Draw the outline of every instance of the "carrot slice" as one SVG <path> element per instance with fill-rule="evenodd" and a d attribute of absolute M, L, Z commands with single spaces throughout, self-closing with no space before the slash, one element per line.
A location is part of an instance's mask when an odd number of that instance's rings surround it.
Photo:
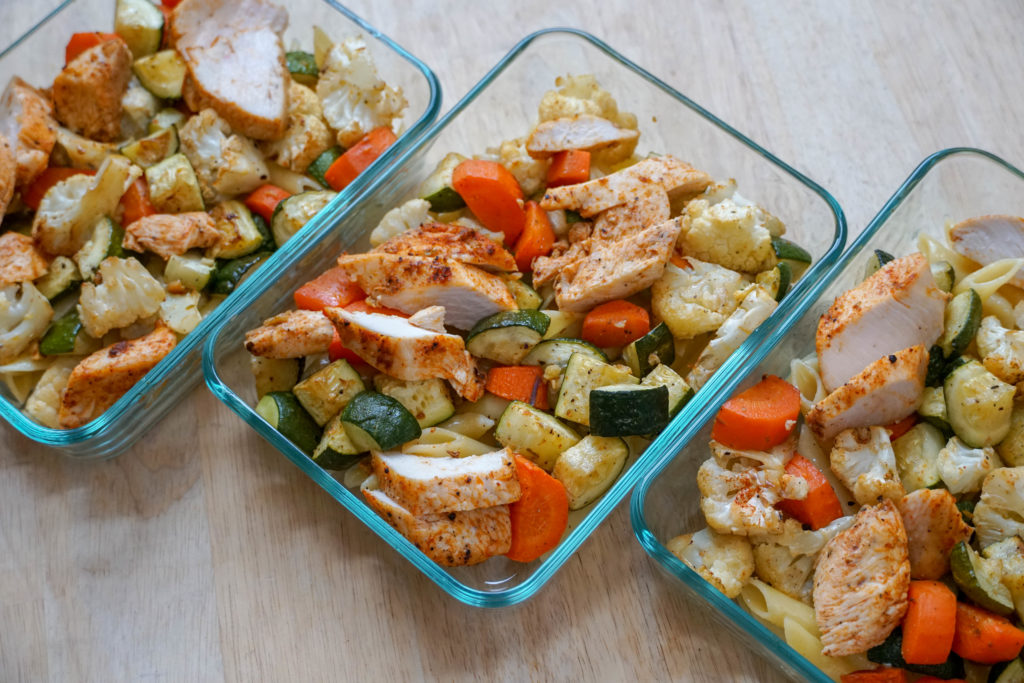
<path fill-rule="evenodd" d="M 965 679 L 956 678 L 952 679 L 942 679 L 932 676 L 922 676 L 913 683 L 967 683 Z"/>
<path fill-rule="evenodd" d="M 386 307 L 368 305 L 365 299 L 360 299 L 343 307 L 347 310 L 353 312 L 376 313 L 380 314 L 397 316 L 408 319 L 409 315 L 399 310 Z"/>
<path fill-rule="evenodd" d="M 524 229 L 515 245 L 514 256 L 519 271 L 526 272 L 531 270 L 533 260 L 540 256 L 545 256 L 551 252 L 555 239 L 554 230 L 546 211 L 540 208 L 538 202 L 530 201 L 526 203 L 526 221 Z"/>
<path fill-rule="evenodd" d="M 586 341 L 600 347 L 608 347 L 623 346 L 642 337 L 650 331 L 650 317 L 646 309 L 625 300 L 613 300 L 597 306 L 585 315 L 580 336 Z"/>
<path fill-rule="evenodd" d="M 912 413 L 912 414 L 903 419 L 886 426 L 886 428 L 889 432 L 891 441 L 895 441 L 898 438 L 906 433 L 915 425 L 918 420 L 916 413 Z"/>
<path fill-rule="evenodd" d="M 834 490 L 823 474 L 813 462 L 796 453 L 786 465 L 785 469 L 788 474 L 802 478 L 808 483 L 808 495 L 802 500 L 785 499 L 774 505 L 777 509 L 793 517 L 813 530 L 820 529 L 843 515 L 842 507 Z"/>
<path fill-rule="evenodd" d="M 902 657 L 908 664 L 923 665 L 941 664 L 947 660 L 952 649 L 956 620 L 956 596 L 951 589 L 939 581 L 925 580 L 915 580 L 910 583 L 908 594 L 908 607 L 902 626 Z"/>
<path fill-rule="evenodd" d="M 547 171 L 546 181 L 547 187 L 554 187 L 580 183 L 588 181 L 590 177 L 590 152 L 583 150 L 566 150 L 555 154 Z"/>
<path fill-rule="evenodd" d="M 515 460 L 517 474 L 522 493 L 520 499 L 509 505 L 511 520 L 511 546 L 505 557 L 518 562 L 531 562 L 558 545 L 568 523 L 569 501 L 565 486 L 538 466 L 517 454 Z"/>
<path fill-rule="evenodd" d="M 351 183 L 361 173 L 386 151 L 397 139 L 390 127 L 380 127 L 370 131 L 366 135 L 334 161 L 325 173 L 324 177 L 330 187 L 336 191 L 340 191 Z"/>
<path fill-rule="evenodd" d="M 691 264 L 682 255 L 677 252 L 673 251 L 669 259 L 672 264 L 681 269 L 686 270 L 691 269 Z"/>
<path fill-rule="evenodd" d="M 296 305 L 299 309 L 312 310 L 322 310 L 328 307 L 344 307 L 356 301 L 365 300 L 366 295 L 349 275 L 347 271 L 339 267 L 335 267 L 326 271 L 297 289 L 293 295 Z"/>
<path fill-rule="evenodd" d="M 87 32 L 73 34 L 70 39 L 66 47 L 65 54 L 65 64 L 69 63 L 78 56 L 85 51 L 110 40 L 117 40 L 121 38 L 115 33 Z"/>
<path fill-rule="evenodd" d="M 95 171 L 83 169 L 60 167 L 48 167 L 23 191 L 22 201 L 34 211 L 38 210 L 40 203 L 48 190 L 59 182 L 78 174 L 94 175 Z"/>
<path fill-rule="evenodd" d="M 122 196 L 120 203 L 123 210 L 122 223 L 127 226 L 144 217 L 157 213 L 151 202 L 147 183 L 144 177 L 140 177 L 133 182 Z"/>
<path fill-rule="evenodd" d="M 841 675 L 840 679 L 841 683 L 907 683 L 908 679 L 905 670 L 897 668 L 882 667 L 874 670 L 863 670 Z"/>
<path fill-rule="evenodd" d="M 469 159 L 460 163 L 453 172 L 452 187 L 461 196 L 475 216 L 490 230 L 502 232 L 505 236 L 505 244 L 513 245 L 526 226 L 526 213 L 523 207 L 524 198 L 522 190 L 514 176 L 499 163 L 487 160 Z"/>
<path fill-rule="evenodd" d="M 183 0 L 161 0 L 161 3 L 163 6 L 173 10 Z"/>
<path fill-rule="evenodd" d="M 491 369 L 488 373 L 485 388 L 490 392 L 500 397 L 512 400 L 516 400 L 531 404 L 540 410 L 548 410 L 547 388 L 543 378 L 544 368 L 540 366 L 499 366 Z"/>
<path fill-rule="evenodd" d="M 281 188 L 271 184 L 265 184 L 255 190 L 245 198 L 244 203 L 252 212 L 261 216 L 268 224 L 271 222 L 274 211 L 279 203 L 292 195 L 287 191 Z"/>
<path fill-rule="evenodd" d="M 795 427 L 800 409 L 800 394 L 797 388 L 776 376 L 766 375 L 762 381 L 726 402 L 717 413 L 711 437 L 730 448 L 749 450 L 767 450 L 785 441 Z"/>
<path fill-rule="evenodd" d="M 958 602 L 956 606 L 956 622 L 952 650 L 965 659 L 984 664 L 993 664 L 1010 660 L 1018 656 L 1024 646 L 1024 631 L 1014 627 L 1008 619 L 974 606 Z"/>

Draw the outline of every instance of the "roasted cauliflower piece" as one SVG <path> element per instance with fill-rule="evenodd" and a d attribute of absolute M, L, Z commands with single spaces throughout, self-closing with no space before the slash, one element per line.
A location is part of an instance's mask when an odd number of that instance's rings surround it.
<path fill-rule="evenodd" d="M 975 508 L 973 519 L 978 540 L 982 548 L 1015 535 L 1024 537 L 1024 467 L 996 469 L 985 477 L 982 487 L 981 497 Z"/>
<path fill-rule="evenodd" d="M 98 271 L 98 284 L 87 282 L 82 284 L 78 308 L 82 323 L 87 333 L 96 338 L 101 338 L 110 330 L 126 327 L 139 320 L 156 314 L 165 297 L 164 288 L 137 259 L 109 257 L 100 264 Z"/>
<path fill-rule="evenodd" d="M 687 203 L 683 212 L 682 228 L 677 242 L 683 253 L 735 271 L 753 274 L 773 268 L 777 262 L 771 240 L 772 235 L 767 226 L 765 212 L 754 205 L 742 205 L 731 198 L 713 204 L 704 199 L 696 199 Z"/>
<path fill-rule="evenodd" d="M 667 547 L 670 551 L 730 599 L 736 598 L 747 581 L 754 573 L 754 558 L 749 540 L 740 536 L 718 534 L 707 527 L 696 533 L 677 536 L 668 542 Z"/>
<path fill-rule="evenodd" d="M 0 363 L 6 363 L 20 356 L 32 342 L 40 338 L 49 324 L 53 314 L 49 301 L 35 287 L 30 281 L 17 284 L 11 284 L 0 287 Z"/>
<path fill-rule="evenodd" d="M 897 501 L 905 494 L 899 474 L 888 432 L 884 427 L 874 426 L 847 429 L 836 435 L 830 458 L 830 467 L 843 484 L 852 492 L 856 501 L 862 505 L 875 504 L 883 497 Z"/>

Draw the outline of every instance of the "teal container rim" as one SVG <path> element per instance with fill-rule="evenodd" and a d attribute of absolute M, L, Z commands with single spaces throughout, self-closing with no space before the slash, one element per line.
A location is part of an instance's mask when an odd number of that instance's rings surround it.
<path fill-rule="evenodd" d="M 745 359 L 747 371 L 734 374 L 719 384 L 715 393 L 685 427 L 683 438 L 687 442 L 699 432 L 744 380 L 782 340 L 785 335 L 818 299 L 825 290 L 860 253 L 909 194 L 936 165 L 953 156 L 968 155 L 984 157 L 1024 180 L 1024 173 L 998 156 L 980 149 L 968 147 L 945 148 L 930 155 L 918 165 L 828 272 L 810 287 L 801 299 L 773 329 L 767 331 L 762 344 Z M 633 492 L 630 503 L 630 517 L 635 536 L 646 552 L 669 574 L 682 582 L 721 614 L 762 644 L 777 658 L 811 681 L 830 683 L 831 679 L 757 619 L 719 591 L 669 551 L 650 529 L 647 523 L 644 506 L 650 487 L 679 452 L 668 452 L 655 463 Z"/>
<path fill-rule="evenodd" d="M 403 150 L 420 138 L 424 130 L 436 119 L 441 107 L 441 89 L 438 77 L 425 63 L 349 9 L 334 0 L 322 0 L 359 27 L 364 32 L 378 39 L 421 73 L 428 85 L 429 99 L 426 109 L 386 152 L 378 158 L 334 198 L 287 243 L 275 251 L 253 276 L 248 278 L 190 333 L 183 338 L 168 355 L 98 418 L 81 427 L 66 430 L 49 428 L 35 422 L 4 397 L 0 396 L 0 416 L 26 437 L 46 446 L 65 448 L 86 442 L 101 436 L 128 411 L 132 410 L 142 397 L 166 380 L 187 355 L 199 347 L 209 334 L 221 325 L 229 300 L 243 300 L 245 292 L 261 288 L 261 284 L 269 278 L 274 265 L 283 261 L 304 244 L 318 241 L 346 212 L 347 207 L 357 203 L 367 185 L 389 167 Z M 0 53 L 0 60 L 44 26 L 78 0 L 66 0 Z M 85 459 L 113 457 L 119 452 L 86 457 L 65 453 L 68 458 Z"/>
<path fill-rule="evenodd" d="M 215 352 L 219 331 L 207 340 L 202 358 L 207 385 L 216 396 L 337 500 L 451 596 L 467 605 L 479 607 L 503 607 L 520 603 L 535 594 L 573 554 L 637 482 L 648 465 L 662 452 L 674 452 L 682 446 L 686 426 L 698 411 L 702 401 L 693 398 L 593 507 L 587 515 L 523 583 L 503 591 L 485 591 L 469 588 L 431 560 L 366 506 L 358 497 L 344 487 L 262 419 L 221 380 L 215 365 Z M 372 195 L 480 95 L 482 91 L 534 42 L 548 35 L 572 35 L 588 43 L 715 125 L 784 171 L 824 200 L 832 212 L 835 229 L 831 246 L 798 283 L 794 293 L 814 282 L 839 257 L 846 239 L 846 218 L 837 201 L 819 185 L 675 89 L 626 58 L 595 36 L 578 29 L 556 27 L 537 31 L 526 36 L 516 45 L 458 102 L 405 151 L 386 174 L 379 176 L 364 192 L 364 197 Z M 767 321 L 729 358 L 697 396 L 711 396 L 725 379 L 743 366 L 744 358 L 761 343 Z M 232 302 L 232 310 L 240 311 L 260 293 L 250 288 L 248 299 L 239 298 Z M 798 297 L 790 294 L 773 315 L 777 316 L 794 306 Z M 282 261 L 277 264 L 282 273 L 290 264 Z"/>

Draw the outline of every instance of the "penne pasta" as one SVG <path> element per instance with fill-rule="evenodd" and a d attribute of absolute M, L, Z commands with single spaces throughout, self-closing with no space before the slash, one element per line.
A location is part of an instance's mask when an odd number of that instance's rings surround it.
<path fill-rule="evenodd" d="M 325 189 L 316 181 L 307 175 L 298 173 L 274 163 L 268 163 L 269 175 L 269 182 L 294 195 L 309 191 L 316 191 Z"/>
<path fill-rule="evenodd" d="M 1003 326 L 1012 329 L 1016 326 L 1013 304 L 1002 295 L 1001 291 L 990 294 L 983 304 L 982 308 L 984 316 L 995 315 Z"/>
<path fill-rule="evenodd" d="M 969 289 L 974 289 L 983 302 L 990 296 L 1011 280 L 1024 264 L 1024 259 L 1003 259 L 987 265 L 967 275 L 958 281 L 953 290 L 954 294 L 958 294 Z"/>
<path fill-rule="evenodd" d="M 947 262 L 953 266 L 957 281 L 978 268 L 977 264 L 956 252 L 945 244 L 925 233 L 921 233 L 918 238 L 918 248 L 931 264 L 943 261 Z"/>
<path fill-rule="evenodd" d="M 472 439 L 478 439 L 488 432 L 495 424 L 495 420 L 487 416 L 480 413 L 467 412 L 457 414 L 438 426 L 451 431 L 456 432 Z"/>
<path fill-rule="evenodd" d="M 424 429 L 420 438 L 410 441 L 403 445 L 402 452 L 408 454 L 429 457 L 461 457 L 491 453 L 498 449 L 494 447 L 453 431 L 439 427 Z"/>
<path fill-rule="evenodd" d="M 824 398 L 827 394 L 819 373 L 817 357 L 812 355 L 801 359 L 793 359 L 790 364 L 790 374 L 787 380 L 801 392 L 801 413 L 806 415 L 813 405 Z"/>

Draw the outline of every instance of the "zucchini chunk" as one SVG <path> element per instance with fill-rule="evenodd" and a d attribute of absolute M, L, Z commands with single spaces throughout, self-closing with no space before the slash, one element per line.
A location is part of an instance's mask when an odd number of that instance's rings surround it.
<path fill-rule="evenodd" d="M 418 196 L 430 203 L 431 211 L 438 213 L 444 213 L 457 210 L 467 206 L 462 198 L 452 187 L 452 178 L 455 168 L 467 158 L 462 155 L 454 152 L 446 155 L 438 164 L 434 171 L 424 180 L 419 189 Z"/>
<path fill-rule="evenodd" d="M 57 256 L 50 264 L 47 273 L 34 282 L 35 287 L 51 302 L 62 294 L 68 291 L 82 280 L 78 267 L 71 258 L 64 256 Z"/>
<path fill-rule="evenodd" d="M 495 428 L 494 437 L 503 446 L 511 448 L 535 463 L 546 471 L 550 472 L 563 452 L 580 441 L 579 435 L 556 418 L 528 404 L 518 401 L 511 401 L 501 415 Z"/>
<path fill-rule="evenodd" d="M 230 294 L 271 255 L 266 252 L 257 252 L 235 259 L 221 262 L 213 273 L 208 286 L 211 294 Z"/>
<path fill-rule="evenodd" d="M 1009 589 L 1001 583 L 998 565 L 982 558 L 965 541 L 960 541 L 950 552 L 950 566 L 954 580 L 967 597 L 980 607 L 1004 616 L 1014 613 L 1014 605 Z"/>
<path fill-rule="evenodd" d="M 274 359 L 258 356 L 251 356 L 251 368 L 258 397 L 260 398 L 272 392 L 290 392 L 299 381 L 302 364 L 299 359 Z"/>
<path fill-rule="evenodd" d="M 500 277 L 504 282 L 506 287 L 520 309 L 538 309 L 543 300 L 540 295 L 531 287 L 525 283 L 522 279 L 508 275 L 504 275 Z"/>
<path fill-rule="evenodd" d="M 781 302 L 788 290 L 793 278 L 793 270 L 787 261 L 779 261 L 774 268 L 758 274 L 755 279 L 755 282 L 765 288 L 773 297 L 777 302 Z"/>
<path fill-rule="evenodd" d="M 275 429 L 308 455 L 313 453 L 321 438 L 321 430 L 315 421 L 306 411 L 291 392 L 276 391 L 267 394 L 257 403 L 256 412 Z"/>
<path fill-rule="evenodd" d="M 875 249 L 866 262 L 864 274 L 864 279 L 868 278 L 889 262 L 893 261 L 895 257 L 891 254 L 883 250 Z"/>
<path fill-rule="evenodd" d="M 229 200 L 218 205 L 209 213 L 220 236 L 217 244 L 207 249 L 207 256 L 228 259 L 232 259 L 247 255 L 262 248 L 264 241 L 264 236 L 258 227 L 251 212 L 241 201 Z"/>
<path fill-rule="evenodd" d="M 115 32 L 125 40 L 135 59 L 153 54 L 159 49 L 163 37 L 164 21 L 164 15 L 153 3 L 146 0 L 118 0 L 116 5 L 114 27 Z"/>
<path fill-rule="evenodd" d="M 198 253 L 187 252 L 181 255 L 172 255 L 166 264 L 164 272 L 164 279 L 169 283 L 176 281 L 196 291 L 202 291 L 209 283 L 216 268 L 216 262 L 211 258 L 207 258 Z"/>
<path fill-rule="evenodd" d="M 125 255 L 122 246 L 124 232 L 122 228 L 107 217 L 102 217 L 94 224 L 92 236 L 73 257 L 83 278 L 91 279 L 102 261 L 109 256 L 123 257 Z"/>
<path fill-rule="evenodd" d="M 667 365 L 663 364 L 656 367 L 642 379 L 641 386 L 665 386 L 668 390 L 668 413 L 670 419 L 675 416 L 688 401 L 694 396 L 695 392 L 680 375 Z"/>
<path fill-rule="evenodd" d="M 972 359 L 953 369 L 944 381 L 944 393 L 948 420 L 954 432 L 964 443 L 973 448 L 997 445 L 1010 431 L 1015 386 L 1004 383 L 977 361 Z"/>
<path fill-rule="evenodd" d="M 646 335 L 630 343 L 622 352 L 622 357 L 636 377 L 643 377 L 658 365 L 671 365 L 675 360 L 675 341 L 667 325 L 663 321 L 649 331 Z"/>
<path fill-rule="evenodd" d="M 83 327 L 77 307 L 74 307 L 63 316 L 53 322 L 45 333 L 39 344 L 39 352 L 45 356 L 61 355 L 70 354 L 74 352 L 77 337 Z"/>
<path fill-rule="evenodd" d="M 656 434 L 665 428 L 669 420 L 668 403 L 668 388 L 664 386 L 648 386 L 628 384 L 619 384 L 593 389 L 590 393 L 590 423 L 592 434 L 606 437 Z"/>
<path fill-rule="evenodd" d="M 543 309 L 542 312 L 549 317 L 550 323 L 547 331 L 544 336 L 544 340 L 559 338 L 578 337 L 582 321 L 584 317 L 583 314 L 552 309 Z"/>
<path fill-rule="evenodd" d="M 446 383 L 441 379 L 411 380 L 403 380 L 379 374 L 374 377 L 374 385 L 377 391 L 398 400 L 416 419 L 422 429 L 440 424 L 454 415 L 455 407 L 449 396 Z"/>
<path fill-rule="evenodd" d="M 867 656 L 869 661 L 897 668 L 902 668 L 912 672 L 944 679 L 963 678 L 965 674 L 965 669 L 963 659 L 951 652 L 945 663 L 933 665 L 918 665 L 906 663 L 902 656 L 902 628 L 895 628 L 883 643 L 868 649 Z"/>
<path fill-rule="evenodd" d="M 571 356 L 575 354 L 582 354 L 600 362 L 607 362 L 607 357 L 601 349 L 581 339 L 567 338 L 558 338 L 542 341 L 536 346 L 520 361 L 525 365 L 556 365 L 563 368 L 567 366 Z"/>
<path fill-rule="evenodd" d="M 293 80 L 302 85 L 309 87 L 315 87 L 319 76 L 319 72 L 314 55 L 310 53 L 302 51 L 290 51 L 285 54 L 286 63 L 286 67 Z"/>
<path fill-rule="evenodd" d="M 341 412 L 354 397 L 366 389 L 361 377 L 343 358 L 333 362 L 304 380 L 296 384 L 292 392 L 318 425 L 323 426 L 332 418 Z"/>
<path fill-rule="evenodd" d="M 812 262 L 812 255 L 802 247 L 782 237 L 772 237 L 771 242 L 777 258 L 781 260 L 794 261 L 800 263 L 808 264 Z"/>
<path fill-rule="evenodd" d="M 134 163 L 144 169 L 148 168 L 178 152 L 179 148 L 179 139 L 175 128 L 172 126 L 155 132 L 139 140 L 126 144 L 119 149 L 120 153 L 128 158 Z"/>
<path fill-rule="evenodd" d="M 920 422 L 907 432 L 892 442 L 897 467 L 901 481 L 907 493 L 918 489 L 934 487 L 940 483 L 940 476 L 936 464 L 939 453 L 946 444 L 946 439 L 940 430 L 927 422 Z"/>
<path fill-rule="evenodd" d="M 274 239 L 278 247 L 283 246 L 285 242 L 300 230 L 322 209 L 336 196 L 336 192 L 326 190 L 324 191 L 311 191 L 298 194 L 281 201 L 274 210 L 271 222 L 271 228 Z"/>
<path fill-rule="evenodd" d="M 365 391 L 356 395 L 346 406 L 341 415 L 341 420 L 348 436 L 359 451 L 383 451 L 392 449 L 421 436 L 421 428 L 413 415 L 397 399 L 376 392 Z"/>
<path fill-rule="evenodd" d="M 568 494 L 570 510 L 577 510 L 587 506 L 595 500 L 609 488 L 623 470 L 629 454 L 629 448 L 622 438 L 589 435 L 561 454 L 554 466 L 552 475 L 564 485 Z"/>
<path fill-rule="evenodd" d="M 349 468 L 360 460 L 364 453 L 358 449 L 349 437 L 346 431 L 339 413 L 325 427 L 323 435 L 312 456 L 313 461 L 324 469 L 335 470 L 343 470 Z"/>
<path fill-rule="evenodd" d="M 487 317 L 475 324 L 468 334 L 466 340 L 466 348 L 472 355 L 494 361 L 504 365 L 517 365 L 540 342 L 550 323 L 550 319 L 543 313 L 538 310 L 527 310 L 522 309 L 500 312 Z"/>
<path fill-rule="evenodd" d="M 193 168 L 185 155 L 181 153 L 177 153 L 146 169 L 145 176 L 149 189 L 151 202 L 158 213 L 181 213 L 205 210 L 199 183 Z"/>
<path fill-rule="evenodd" d="M 178 129 L 186 122 L 187 118 L 183 113 L 176 109 L 170 108 L 166 108 L 157 112 L 150 121 L 148 129 L 148 133 L 153 134 L 167 128 L 173 128 Z"/>
<path fill-rule="evenodd" d="M 995 446 L 995 450 L 1006 465 L 1013 467 L 1024 466 L 1024 403 L 1015 402 L 1011 417 L 1011 425 L 1007 436 Z"/>
<path fill-rule="evenodd" d="M 183 84 L 187 71 L 187 65 L 175 49 L 169 49 L 136 59 L 131 67 L 143 86 L 156 97 L 164 99 L 178 99 L 182 97 Z"/>
<path fill-rule="evenodd" d="M 325 188 L 329 187 L 325 177 L 325 174 L 332 164 L 342 155 L 343 151 L 340 147 L 334 146 L 321 153 L 307 168 L 307 173 Z"/>
<path fill-rule="evenodd" d="M 581 424 L 590 426 L 590 394 L 596 388 L 620 384 L 639 384 L 639 380 L 625 368 L 612 366 L 597 360 L 588 354 L 573 353 L 567 364 L 555 409 L 556 416 Z M 667 414 L 667 394 L 665 400 L 665 410 Z"/>
<path fill-rule="evenodd" d="M 923 393 L 923 399 L 921 407 L 917 411 L 919 416 L 928 423 L 939 429 L 942 434 L 946 437 L 952 436 L 953 432 L 949 424 L 943 386 L 936 387 L 926 387 Z"/>
<path fill-rule="evenodd" d="M 946 261 L 937 261 L 930 264 L 930 268 L 934 279 L 939 289 L 946 292 L 952 292 L 955 282 L 955 271 L 952 265 Z"/>
<path fill-rule="evenodd" d="M 1018 657 L 1005 664 L 1005 668 L 998 672 L 998 676 L 995 678 L 994 683 L 1020 683 L 1024 682 L 1024 658 L 1019 654 Z M 996 674 L 999 665 L 992 667 L 992 675 Z"/>
<path fill-rule="evenodd" d="M 966 350 L 977 333 L 981 323 L 982 305 L 979 295 L 971 288 L 955 296 L 947 305 L 945 315 L 944 334 L 939 344 L 942 348 L 946 359 L 950 360 L 959 356 Z"/>

